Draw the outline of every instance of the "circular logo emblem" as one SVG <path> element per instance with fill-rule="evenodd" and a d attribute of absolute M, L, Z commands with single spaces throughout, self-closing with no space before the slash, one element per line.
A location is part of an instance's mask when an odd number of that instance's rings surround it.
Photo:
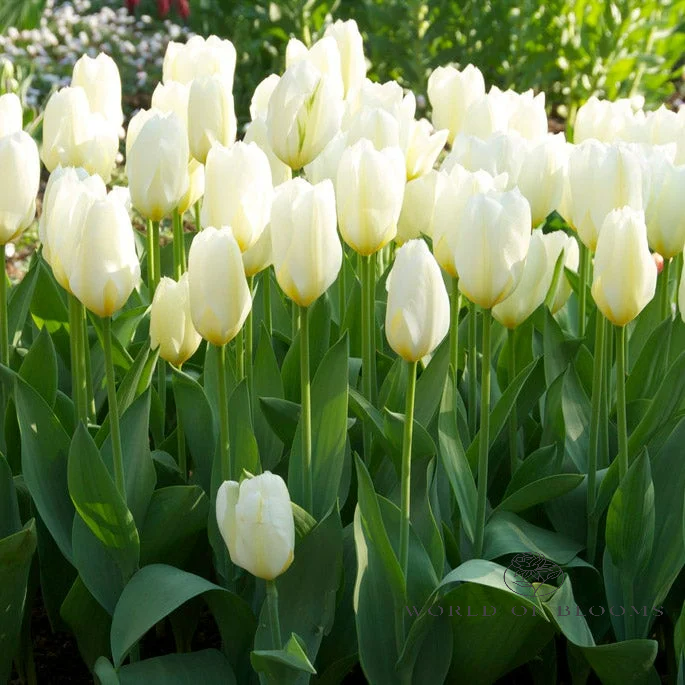
<path fill-rule="evenodd" d="M 565 578 L 565 574 L 560 566 L 542 556 L 529 553 L 520 553 L 514 557 L 504 574 L 504 582 L 511 591 L 522 596 L 533 598 L 546 599 L 554 594 Z"/>

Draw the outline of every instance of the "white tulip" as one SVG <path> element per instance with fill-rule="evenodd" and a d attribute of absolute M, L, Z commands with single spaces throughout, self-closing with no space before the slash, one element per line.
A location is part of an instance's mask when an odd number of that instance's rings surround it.
<path fill-rule="evenodd" d="M 188 106 L 190 90 L 190 86 L 171 81 L 167 83 L 159 83 L 153 92 L 151 102 L 151 109 L 155 109 L 165 113 L 174 112 L 183 123 L 184 128 L 188 128 Z"/>
<path fill-rule="evenodd" d="M 363 41 L 356 22 L 352 20 L 344 21 L 338 20 L 328 26 L 325 32 L 325 37 L 331 37 L 336 41 L 340 56 L 341 71 L 344 87 L 344 94 L 346 98 L 360 89 L 364 81 L 366 72 L 366 62 L 364 54 Z"/>
<path fill-rule="evenodd" d="M 117 130 L 122 126 L 124 118 L 122 108 L 122 88 L 120 75 L 117 65 L 111 57 L 100 52 L 96 58 L 92 58 L 84 54 L 74 65 L 71 85 L 83 88 L 87 96 L 91 112 L 99 113 Z"/>
<path fill-rule="evenodd" d="M 195 34 L 185 45 L 173 41 L 168 44 L 163 63 L 163 82 L 168 83 L 173 81 L 189 85 L 194 79 L 217 75 L 226 81 L 229 92 L 232 91 L 236 60 L 236 51 L 231 41 L 213 35 L 205 39 Z"/>
<path fill-rule="evenodd" d="M 248 126 L 243 139 L 245 143 L 254 143 L 258 145 L 266 155 L 270 164 L 273 185 L 277 186 L 292 178 L 292 169 L 278 158 L 271 147 L 268 136 L 268 131 L 265 119 L 260 117 L 253 120 Z"/>
<path fill-rule="evenodd" d="M 404 195 L 402 208 L 398 222 L 397 234 L 394 240 L 400 245 L 412 239 L 418 238 L 422 235 L 433 237 L 434 227 L 435 211 L 442 193 L 452 191 L 449 175 L 444 171 L 431 170 L 425 174 L 407 182 Z"/>
<path fill-rule="evenodd" d="M 15 93 L 7 93 L 0 96 L 0 138 L 23 130 L 23 113 L 20 99 Z"/>

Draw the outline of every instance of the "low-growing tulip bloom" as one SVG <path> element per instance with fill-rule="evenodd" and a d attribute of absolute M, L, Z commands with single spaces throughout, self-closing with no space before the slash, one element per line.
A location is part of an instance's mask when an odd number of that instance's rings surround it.
<path fill-rule="evenodd" d="M 326 180 L 316 185 L 312 185 L 300 177 L 278 186 L 272 206 L 271 223 L 272 258 L 277 280 L 284 293 L 297 304 L 303 307 L 309 306 L 329 288 L 336 279 L 342 264 L 342 249 L 336 228 L 335 194 L 332 183 Z"/>
<path fill-rule="evenodd" d="M 242 254 L 245 274 L 248 278 L 255 275 L 270 266 L 272 262 L 271 249 L 271 239 L 270 224 L 267 224 L 256 243 L 250 248 Z"/>
<path fill-rule="evenodd" d="M 513 329 L 525 322 L 528 318 L 544 301 L 551 285 L 554 272 L 555 262 L 551 260 L 554 255 L 553 244 L 547 246 L 548 236 L 539 231 L 533 231 L 520 280 L 514 291 L 504 300 L 492 308 L 492 314 L 495 319 L 506 328 Z"/>
<path fill-rule="evenodd" d="M 156 113 L 147 119 L 140 130 L 129 134 L 132 138 L 126 166 L 133 206 L 145 217 L 154 221 L 159 221 L 170 214 L 179 205 L 189 188 L 188 161 L 188 143 L 186 133 L 181 120 L 173 113 L 166 114 Z"/>
<path fill-rule="evenodd" d="M 598 308 L 607 319 L 617 326 L 624 326 L 634 320 L 655 295 L 657 276 L 657 268 L 649 250 L 644 214 L 629 207 L 623 207 L 608 214 L 601 228 L 594 261 L 594 276 L 592 286 L 592 295 Z"/>
<path fill-rule="evenodd" d="M 477 67 L 470 64 L 462 71 L 450 66 L 436 68 L 431 74 L 428 81 L 428 97 L 432 107 L 432 121 L 436 129 L 449 129 L 448 142 L 451 144 L 455 137 L 461 132 L 465 113 L 473 102 L 485 94 L 485 89 L 483 75 Z"/>
<path fill-rule="evenodd" d="M 252 301 L 244 271 L 240 249 L 230 228 L 221 228 L 207 227 L 193 239 L 189 253 L 188 270 L 191 314 L 194 327 L 204 339 L 217 346 L 221 346 L 231 341 L 241 329 L 251 309 Z"/>
<path fill-rule="evenodd" d="M 314 160 L 304 167 L 305 175 L 308 181 L 313 184 L 317 184 L 326 179 L 330 179 L 335 184 L 337 176 L 337 172 L 342 155 L 348 147 L 348 132 L 344 131 L 339 131 Z"/>
<path fill-rule="evenodd" d="M 198 161 L 204 165 L 211 147 L 216 143 L 226 146 L 232 145 L 235 140 L 237 129 L 233 95 L 229 83 L 220 76 L 210 76 L 194 80 L 190 88 L 188 104 L 188 135 L 191 155 Z"/>
<path fill-rule="evenodd" d="M 685 166 L 674 166 L 669 160 L 663 160 L 653 166 L 652 180 L 650 186 L 651 190 L 646 210 L 647 235 L 650 248 L 661 255 L 665 259 L 670 259 L 682 252 L 685 247 Z"/>
<path fill-rule="evenodd" d="M 13 93 L 8 93 L 0 96 L 0 138 L 23 130 L 23 116 L 21 102 L 18 96 Z"/>
<path fill-rule="evenodd" d="M 267 156 L 255 143 L 238 142 L 229 148 L 218 145 L 213 146 L 208 155 L 205 173 L 205 194 L 201 214 L 201 222 L 203 226 L 230 226 L 241 251 L 245 252 L 256 243 L 270 219 L 273 191 L 271 170 Z"/>
<path fill-rule="evenodd" d="M 343 111 L 343 102 L 340 95 L 329 81 L 329 77 L 319 70 L 307 59 L 288 68 L 274 90 L 269 101 L 267 116 L 267 125 L 269 141 L 274 153 L 292 169 L 299 169 L 310 162 L 316 157 L 339 130 Z"/>
<path fill-rule="evenodd" d="M 198 35 L 194 35 L 185 44 L 171 41 L 167 46 L 163 64 L 163 83 L 176 82 L 183 84 L 189 84 L 195 79 L 219 74 L 227 82 L 229 91 L 232 91 L 236 60 L 236 50 L 230 40 L 220 38 L 214 34 L 205 39 Z"/>
<path fill-rule="evenodd" d="M 294 521 L 288 488 L 281 477 L 267 471 L 262 474 L 242 481 L 224 481 L 218 490 L 216 498 L 216 515 L 219 530 L 226 545 L 232 562 L 259 578 L 269 581 L 275 579 L 289 568 L 294 558 L 295 534 Z"/>
<path fill-rule="evenodd" d="M 405 171 L 404 158 L 399 148 L 387 148 L 378 152 L 368 140 L 361 140 L 343 153 L 338 168 L 336 186 L 337 213 L 341 235 L 347 244 L 360 254 L 366 256 L 376 253 L 394 238 L 397 232 L 397 224 L 401 211 L 405 185 Z"/>
<path fill-rule="evenodd" d="M 84 54 L 75 64 L 73 69 L 72 86 L 77 86 L 83 88 L 88 99 L 91 112 L 99 113 L 117 130 L 122 124 L 124 119 L 121 102 L 122 96 L 122 89 L 121 80 L 118 68 L 113 59 L 104 53 L 100 53 L 95 59 Z"/>
<path fill-rule="evenodd" d="M 265 120 L 268 112 L 268 104 L 272 94 L 280 80 L 280 76 L 276 74 L 271 74 L 260 82 L 254 90 L 250 105 L 250 114 L 252 121 L 259 119 Z"/>
<path fill-rule="evenodd" d="M 639 156 L 625 144 L 606 145 L 595 140 L 588 140 L 571 148 L 569 159 L 568 178 L 570 195 L 569 200 L 569 221 L 575 229 L 584 245 L 591 251 L 595 250 L 600 230 L 606 217 L 612 210 L 627 206 L 637 210 L 643 210 L 647 198 L 643 197 L 644 189 L 643 168 Z"/>
<path fill-rule="evenodd" d="M 101 317 L 110 317 L 122 308 L 140 281 L 140 266 L 136 252 L 134 236 L 130 218 L 123 204 L 113 195 L 104 199 L 95 201 L 91 206 L 86 216 L 76 257 L 69 275 L 70 290 L 89 310 Z"/>
<path fill-rule="evenodd" d="M 340 55 L 340 66 L 344 89 L 344 97 L 346 98 L 355 93 L 360 89 L 364 81 L 366 73 L 366 62 L 364 54 L 363 41 L 356 22 L 352 20 L 343 21 L 339 19 L 327 27 L 324 36 L 335 38 Z"/>
<path fill-rule="evenodd" d="M 274 186 L 278 185 L 292 179 L 292 169 L 278 158 L 271 147 L 268 137 L 268 132 L 265 119 L 261 118 L 255 118 L 247 127 L 243 140 L 246 143 L 255 143 L 267 156 L 271 170 L 272 182 Z"/>
<path fill-rule="evenodd" d="M 173 365 L 179 367 L 193 355 L 199 346 L 202 339 L 193 326 L 190 309 L 190 300 L 188 282 L 188 274 L 184 273 L 178 282 L 166 277 L 162 278 L 155 292 L 151 308 L 150 327 L 150 345 L 152 350 L 160 348 L 160 357 Z"/>
<path fill-rule="evenodd" d="M 432 168 L 446 142 L 448 134 L 446 129 L 435 131 L 429 121 L 425 119 L 417 121 L 412 120 L 406 128 L 406 133 L 401 133 L 401 144 L 405 157 L 407 180 L 414 179 L 429 172 Z"/>
<path fill-rule="evenodd" d="M 81 169 L 58 167 L 50 176 L 44 197 L 43 209 L 39 223 L 39 236 L 43 246 L 43 255 L 51 267 L 56 280 L 67 292 L 71 292 L 69 280 L 81 241 L 86 218 L 91 207 L 96 201 L 105 199 L 107 192 L 104 181 L 97 175 L 89 176 L 85 170 Z"/>
<path fill-rule="evenodd" d="M 163 113 L 174 112 L 182 122 L 186 130 L 188 125 L 188 106 L 190 90 L 190 85 L 187 85 L 172 81 L 167 83 L 159 83 L 153 92 L 151 102 L 151 109 L 156 109 Z"/>
<path fill-rule="evenodd" d="M 394 240 L 400 245 L 423 234 L 429 237 L 433 237 L 435 218 L 435 211 L 442 193 L 451 188 L 449 175 L 445 171 L 431 170 L 429 172 L 410 181 L 406 184 L 402 208 L 398 222 L 397 234 Z"/>
<path fill-rule="evenodd" d="M 593 139 L 607 143 L 622 139 L 624 135 L 634 124 L 635 116 L 630 101 L 626 99 L 620 99 L 616 101 L 601 100 L 593 96 L 578 109 L 574 125 L 574 142 L 577 144 L 589 139 Z"/>
<path fill-rule="evenodd" d="M 19 131 L 0 138 L 0 169 L 2 169 L 2 182 L 0 182 L 0 245 L 3 245 L 17 237 L 32 223 L 35 216 L 36 202 L 40 179 L 40 159 L 35 141 L 25 132 Z M 3 279 L 4 274 L 0 274 Z"/>
<path fill-rule="evenodd" d="M 531 236 L 531 219 L 530 206 L 518 189 L 502 193 L 492 192 L 474 195 L 467 203 L 462 214 L 463 229 L 459 231 L 454 254 L 454 261 L 459 277 L 459 288 L 468 299 L 484 308 L 489 309 L 503 300 L 516 288 L 520 279 Z"/>
<path fill-rule="evenodd" d="M 388 293 L 385 326 L 386 335 L 391 348 L 406 361 L 415 362 L 432 353 L 448 332 L 450 321 L 450 308 L 448 295 L 443 281 L 439 266 L 423 240 L 411 240 L 398 249 L 395 261 L 386 282 L 386 288 Z"/>
<path fill-rule="evenodd" d="M 191 159 L 188 165 L 189 186 L 186 192 L 179 202 L 177 207 L 178 211 L 181 216 L 190 209 L 203 197 L 205 190 L 205 167 L 194 159 Z"/>

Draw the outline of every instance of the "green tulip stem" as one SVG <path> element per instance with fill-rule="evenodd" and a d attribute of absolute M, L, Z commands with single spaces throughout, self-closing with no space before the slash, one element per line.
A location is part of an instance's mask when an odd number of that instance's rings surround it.
<path fill-rule="evenodd" d="M 579 337 L 583 338 L 585 336 L 586 322 L 586 309 L 587 287 L 589 272 L 589 264 L 590 254 L 588 248 L 579 240 L 579 269 L 578 273 L 579 277 L 578 310 L 578 327 Z"/>
<path fill-rule="evenodd" d="M 455 378 L 457 378 L 459 361 L 459 314 L 461 307 L 461 294 L 458 287 L 459 279 L 453 276 L 452 283 L 450 324 L 450 362 L 454 370 Z"/>
<path fill-rule="evenodd" d="M 250 400 L 250 406 L 252 407 L 254 401 L 253 398 L 253 310 L 253 305 L 247 317 L 245 327 L 245 364 L 248 388 Z M 247 280 L 251 299 L 254 299 L 254 277 L 250 276 Z"/>
<path fill-rule="evenodd" d="M 468 341 L 468 414 L 469 433 L 472 440 L 475 436 L 477 423 L 477 333 L 477 324 L 476 320 L 477 306 L 474 302 L 469 302 Z"/>
<path fill-rule="evenodd" d="M 377 393 L 376 350 L 376 327 L 375 306 L 376 278 L 377 258 L 372 255 L 369 259 L 369 283 L 367 292 L 369 300 L 368 308 L 369 324 L 369 337 L 370 359 L 370 373 L 371 393 L 370 400 L 374 407 L 377 405 Z"/>
<path fill-rule="evenodd" d="M 218 346 L 219 356 L 218 381 L 220 432 L 221 477 L 221 481 L 230 480 L 232 476 L 232 468 L 230 450 L 228 405 L 227 382 L 227 377 L 226 344 Z"/>
<path fill-rule="evenodd" d="M 87 312 L 84 306 L 80 304 L 82 318 L 83 338 L 83 354 L 85 366 L 85 383 L 86 397 L 87 415 L 90 422 L 95 423 L 96 419 L 96 410 L 94 394 L 94 388 L 92 378 L 92 367 L 90 341 L 88 334 L 88 319 Z"/>
<path fill-rule="evenodd" d="M 166 362 L 160 357 L 158 357 L 157 364 L 157 389 L 161 405 L 162 425 L 162 436 L 164 436 L 164 430 L 166 423 L 166 400 L 167 396 L 166 377 Z"/>
<path fill-rule="evenodd" d="M 411 461 L 416 381 L 417 362 L 408 362 L 408 384 L 406 398 L 402 451 L 401 474 L 401 508 L 400 531 L 400 563 L 405 579 L 408 577 L 409 538 L 410 520 L 411 480 Z"/>
<path fill-rule="evenodd" d="M 243 329 L 241 328 L 238 332 L 235 339 L 235 344 L 236 366 L 238 383 L 245 377 L 245 360 L 244 337 Z"/>
<path fill-rule="evenodd" d="M 179 412 L 178 413 L 178 406 L 176 410 L 177 416 L 177 443 L 178 461 L 179 469 L 182 475 L 183 480 L 187 481 L 188 474 L 187 469 L 187 461 L 185 440 L 185 436 Z M 181 371 L 181 367 L 179 366 L 179 371 Z"/>
<path fill-rule="evenodd" d="M 339 317 L 339 327 L 341 331 L 344 319 L 346 304 L 346 285 L 345 262 L 345 253 L 343 249 L 343 258 L 341 267 L 338 278 L 338 295 Z"/>
<path fill-rule="evenodd" d="M 482 351 L 481 400 L 478 469 L 476 526 L 474 546 L 474 558 L 480 558 L 483 550 L 487 497 L 490 414 L 490 344 L 492 316 L 491 310 L 483 309 Z"/>
<path fill-rule="evenodd" d="M 290 301 L 291 325 L 291 341 L 294 342 L 296 336 L 298 331 L 299 325 L 298 320 L 298 305 L 294 301 Z"/>
<path fill-rule="evenodd" d="M 263 299 L 264 321 L 269 335 L 271 338 L 272 332 L 271 294 L 271 279 L 270 275 L 271 267 L 267 267 L 262 273 Z"/>
<path fill-rule="evenodd" d="M 278 593 L 275 580 L 267 580 L 266 583 L 268 610 L 269 608 L 269 620 L 270 624 L 273 650 L 282 650 L 282 645 L 278 601 Z"/>
<path fill-rule="evenodd" d="M 599 435 L 605 380 L 603 371 L 605 351 L 605 335 L 606 325 L 605 318 L 597 310 L 594 354 L 591 417 L 589 442 L 587 501 L 587 517 L 588 521 L 587 538 L 587 555 L 589 563 L 594 564 L 597 538 L 598 519 L 594 512 L 596 497 L 596 474 L 598 466 Z"/>
<path fill-rule="evenodd" d="M 628 469 L 628 447 L 626 405 L 625 379 L 626 361 L 626 329 L 624 325 L 616 328 L 617 337 L 616 346 L 616 384 L 617 406 L 618 449 L 619 471 L 619 479 L 622 480 L 626 474 Z"/>
<path fill-rule="evenodd" d="M 683 254 L 681 251 L 673 260 L 673 264 L 672 268 L 675 269 L 676 275 L 675 277 L 676 285 L 674 293 L 674 303 L 678 306 L 678 300 L 682 276 L 683 266 Z"/>
<path fill-rule="evenodd" d="M 74 295 L 69 294 L 69 314 L 72 375 L 72 392 L 77 422 L 82 422 L 87 426 L 88 418 L 84 348 L 83 315 L 82 303 Z"/>
<path fill-rule="evenodd" d="M 302 444 L 302 450 L 304 465 L 304 482 L 305 508 L 309 513 L 313 513 L 312 466 L 311 404 L 310 371 L 310 362 L 308 312 L 308 307 L 299 307 L 300 333 L 301 388 Z"/>
<path fill-rule="evenodd" d="M 154 292 L 161 279 L 161 262 L 160 239 L 160 222 L 156 221 L 152 221 L 152 247 L 154 254 L 154 268 L 151 299 L 154 294 Z"/>
<path fill-rule="evenodd" d="M 119 415 L 112 347 L 111 317 L 104 317 L 103 322 L 103 331 L 105 362 L 108 398 L 108 406 L 113 455 L 114 480 L 117 488 L 125 502 L 126 496 Z"/>
<path fill-rule="evenodd" d="M 147 283 L 150 302 L 151 302 L 153 297 L 155 286 L 154 280 L 155 276 L 155 261 L 154 238 L 153 220 L 147 219 L 146 226 L 147 226 L 146 235 L 147 270 Z"/>
<path fill-rule="evenodd" d="M 670 318 L 671 306 L 669 295 L 669 283 L 671 259 L 664 259 L 664 263 L 662 272 L 660 276 L 660 299 L 661 319 Z"/>
<path fill-rule="evenodd" d="M 199 199 L 194 206 L 194 215 L 195 227 L 197 232 L 201 231 L 202 228 L 201 223 L 201 205 Z"/>
<path fill-rule="evenodd" d="M 372 306 L 372 280 L 371 271 L 375 268 L 373 263 L 374 255 L 361 255 L 360 259 L 362 292 L 361 297 L 361 307 L 362 311 L 361 322 L 362 354 L 362 386 L 363 394 L 369 403 L 374 404 L 373 393 L 373 358 L 375 354 L 373 315 Z M 363 430 L 364 453 L 367 464 L 370 457 L 371 443 L 371 433 L 369 423 L 364 421 Z"/>
<path fill-rule="evenodd" d="M 4 268 L 0 285 L 0 361 L 4 366 L 9 366 L 10 356 L 8 324 L 8 278 L 6 268 Z M 5 245 L 2 245 L 3 255 L 4 253 Z"/>
<path fill-rule="evenodd" d="M 603 377 L 601 413 L 600 418 L 600 450 L 598 453 L 598 467 L 603 468 L 609 466 L 610 458 L 609 433 L 609 418 L 611 402 L 612 388 L 611 383 L 614 360 L 613 358 L 614 354 L 613 340 L 614 336 L 613 327 L 605 321 L 604 326 L 605 339 L 603 364 L 604 370 Z"/>
<path fill-rule="evenodd" d="M 173 224 L 173 245 L 174 267 L 174 275 L 176 280 L 179 280 L 186 269 L 185 264 L 185 251 L 183 225 L 182 217 L 177 210 L 174 210 L 172 218 Z"/>
<path fill-rule="evenodd" d="M 510 459 L 510 470 L 512 477 L 517 468 L 518 454 L 517 438 L 518 430 L 516 410 L 515 404 L 511 410 L 508 420 L 508 424 Z M 515 329 L 507 329 L 507 349 L 508 353 L 507 357 L 508 385 L 512 383 L 516 375 L 516 359 L 515 336 Z"/>

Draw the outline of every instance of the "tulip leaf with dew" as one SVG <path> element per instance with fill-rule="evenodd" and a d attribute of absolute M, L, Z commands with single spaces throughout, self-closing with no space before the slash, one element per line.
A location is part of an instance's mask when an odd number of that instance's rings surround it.
<path fill-rule="evenodd" d="M 167 565 L 151 564 L 138 571 L 127 584 L 115 608 L 112 619 L 111 646 L 114 665 L 120 666 L 136 643 L 154 626 L 186 602 L 198 596 L 203 596 L 214 616 L 218 627 L 228 649 L 229 661 L 235 667 L 242 651 L 251 644 L 256 626 L 256 619 L 246 602 L 229 591 L 201 577 Z"/>
<path fill-rule="evenodd" d="M 8 369 L 2 369 L 3 384 L 13 384 L 13 394 L 21 438 L 21 456 L 23 477 L 34 504 L 49 531 L 65 558 L 71 561 L 73 557 L 72 538 L 72 527 L 75 511 L 67 486 L 67 467 L 70 439 L 55 414 L 36 390 L 19 376 Z M 35 426 L 41 426 L 41 431 L 36 431 Z"/>
<path fill-rule="evenodd" d="M 24 529 L 0 540 L 0 566 L 3 570 L 3 581 L 0 587 L 0 602 L 3 607 L 3 631 L 0 637 L 0 678 L 9 679 L 12 672 L 13 658 L 19 646 L 22 622 L 27 594 L 27 587 L 32 560 L 37 544 L 35 522 L 32 518 Z"/>

